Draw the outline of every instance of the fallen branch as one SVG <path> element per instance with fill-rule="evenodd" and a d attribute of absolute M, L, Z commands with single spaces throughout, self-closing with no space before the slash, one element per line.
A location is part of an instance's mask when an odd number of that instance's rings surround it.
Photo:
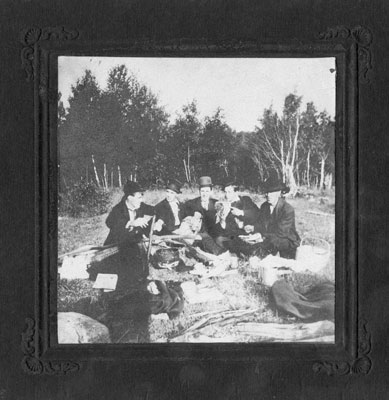
<path fill-rule="evenodd" d="M 304 211 L 307 213 L 317 215 L 324 216 L 328 216 L 333 217 L 336 215 L 332 213 L 319 212 L 321 211 L 306 210 L 308 211 Z"/>
<path fill-rule="evenodd" d="M 326 320 L 313 323 L 303 324 L 285 324 L 269 323 L 241 322 L 233 325 L 237 336 L 235 342 L 242 342 L 242 336 L 251 340 L 272 342 L 270 341 L 293 342 L 297 341 L 302 342 L 334 342 L 334 323 Z M 211 337 L 207 333 L 210 323 L 203 327 L 190 331 L 186 331 L 185 333 L 170 340 L 173 342 L 195 342 L 200 341 L 223 342 L 225 338 L 221 337 L 217 338 Z M 232 341 L 231 337 L 227 337 L 227 341 Z M 212 324 L 214 327 L 216 324 Z"/>
<path fill-rule="evenodd" d="M 326 336 L 334 334 L 334 323 L 326 320 L 313 323 L 288 324 L 266 323 L 257 323 L 253 322 L 243 323 L 238 323 L 236 327 L 237 332 L 247 335 L 265 340 L 290 341 L 298 341 Z"/>
<path fill-rule="evenodd" d="M 223 315 L 209 316 L 198 321 L 177 336 L 173 337 L 171 340 L 175 342 L 177 338 L 182 337 L 188 334 L 206 327 L 211 325 L 215 325 L 221 323 L 219 322 L 224 322 L 231 319 L 237 319 L 239 322 L 239 317 L 247 316 L 249 314 L 256 313 L 258 309 L 252 310 L 235 310 L 224 312 Z"/>

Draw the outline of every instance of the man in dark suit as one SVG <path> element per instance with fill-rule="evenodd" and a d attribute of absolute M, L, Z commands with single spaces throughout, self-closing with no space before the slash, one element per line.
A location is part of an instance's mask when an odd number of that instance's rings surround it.
<path fill-rule="evenodd" d="M 211 197 L 213 192 L 213 186 L 211 178 L 208 176 L 199 177 L 199 188 L 200 196 L 186 202 L 184 206 L 184 217 L 189 216 L 194 216 L 203 220 L 199 234 L 202 238 L 202 245 L 205 251 L 218 255 L 226 251 L 221 246 L 217 245 L 213 238 L 216 233 L 216 210 L 215 205 L 217 200 Z"/>
<path fill-rule="evenodd" d="M 161 235 L 165 235 L 172 234 L 175 230 L 179 228 L 183 218 L 183 205 L 178 201 L 177 196 L 181 191 L 179 186 L 174 183 L 169 183 L 166 188 L 166 198 L 157 204 L 155 207 L 156 222 L 154 226 L 154 231 Z"/>
<path fill-rule="evenodd" d="M 233 182 L 229 182 L 224 185 L 224 190 L 226 203 L 221 203 L 222 207 L 227 208 L 217 213 L 216 221 L 216 233 L 215 240 L 217 244 L 236 253 L 242 253 L 248 255 L 254 250 L 254 246 L 248 244 L 239 238 L 239 235 L 246 235 L 251 233 L 258 232 L 258 223 L 260 216 L 260 210 L 249 196 L 240 196 L 238 193 L 238 186 Z M 218 209 L 218 202 L 216 206 Z"/>
<path fill-rule="evenodd" d="M 102 265 L 95 266 L 95 273 L 114 273 L 118 274 L 118 279 L 117 290 L 143 279 L 148 276 L 148 269 L 144 261 L 142 251 L 139 247 L 143 237 L 149 235 L 151 220 L 154 214 L 154 208 L 142 202 L 143 194 L 144 191 L 137 182 L 127 181 L 123 188 L 124 195 L 120 202 L 113 207 L 106 220 L 106 224 L 110 230 L 106 239 L 104 245 L 118 245 L 119 253 L 103 261 Z"/>
<path fill-rule="evenodd" d="M 260 217 L 257 228 L 264 238 L 263 248 L 273 254 L 280 253 L 280 256 L 284 258 L 295 259 L 297 247 L 300 245 L 300 238 L 296 230 L 295 223 L 295 213 L 293 207 L 285 200 L 284 195 L 288 193 L 289 189 L 277 176 L 274 171 L 263 185 L 263 191 L 266 195 L 267 201 L 263 203 L 260 209 Z"/>
<path fill-rule="evenodd" d="M 142 235 L 148 235 L 149 231 L 148 227 L 150 221 L 154 214 L 154 209 L 153 207 L 142 202 L 144 191 L 137 182 L 128 181 L 123 187 L 124 195 L 120 202 L 113 207 L 106 220 L 106 224 L 110 230 L 104 245 L 116 244 L 121 245 L 127 245 L 131 243 L 138 243 L 142 239 Z"/>

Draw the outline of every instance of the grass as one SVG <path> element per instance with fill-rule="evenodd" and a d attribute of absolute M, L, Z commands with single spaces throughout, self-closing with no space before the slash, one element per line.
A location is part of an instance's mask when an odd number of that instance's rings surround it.
<path fill-rule="evenodd" d="M 109 326 L 113 342 L 162 342 L 179 334 L 209 313 L 215 311 L 220 314 L 224 310 L 258 309 L 254 319 L 259 322 L 289 322 L 294 320 L 279 316 L 268 307 L 268 293 L 269 289 L 259 283 L 256 274 L 249 270 L 247 260 L 240 260 L 237 274 L 222 278 L 212 278 L 213 283 L 225 296 L 225 301 L 202 304 L 186 304 L 182 313 L 173 320 L 162 320 L 155 316 L 141 315 L 131 312 L 124 318 L 112 314 L 112 304 L 116 304 L 115 292 L 106 294 L 92 288 L 92 282 L 80 280 L 65 281 L 58 280 L 58 311 L 76 311 L 90 316 Z M 296 218 L 296 227 L 301 237 L 312 236 L 324 239 L 330 244 L 331 256 L 323 276 L 308 274 L 293 274 L 291 279 L 295 289 L 304 294 L 313 284 L 328 280 L 334 280 L 335 219 L 334 214 L 334 192 L 312 193 L 307 196 L 287 200 L 295 208 Z M 102 245 L 108 233 L 108 229 L 105 225 L 106 214 L 89 218 L 75 218 L 61 217 L 58 222 L 59 235 L 58 245 L 58 254 L 66 253 L 87 244 Z M 150 278 L 178 282 L 189 280 L 199 280 L 188 273 L 169 272 L 150 268 Z M 145 191 L 144 199 L 146 203 L 154 205 L 164 197 L 164 191 Z M 186 190 L 179 196 L 183 201 L 198 196 L 198 191 Z M 122 194 L 118 189 L 111 193 L 111 206 L 120 201 Z M 264 197 L 257 194 L 250 194 L 254 201 L 259 205 L 264 201 Z M 140 303 L 145 299 L 141 297 L 133 296 L 131 301 Z M 216 328 L 209 328 L 209 334 L 221 335 Z M 226 330 L 225 334 L 230 335 L 234 333 L 231 327 Z M 216 192 L 214 198 L 220 198 L 222 193 Z M 132 288 L 127 294 L 134 293 Z"/>

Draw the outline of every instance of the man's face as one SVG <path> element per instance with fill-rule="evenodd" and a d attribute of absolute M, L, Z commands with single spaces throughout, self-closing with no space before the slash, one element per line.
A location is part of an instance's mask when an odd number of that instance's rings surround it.
<path fill-rule="evenodd" d="M 166 192 L 166 198 L 168 202 L 174 201 L 176 198 L 177 194 L 173 190 L 167 189 Z"/>
<path fill-rule="evenodd" d="M 200 188 L 200 197 L 202 202 L 208 202 L 212 193 L 212 188 L 210 187 L 204 187 Z"/>
<path fill-rule="evenodd" d="M 225 197 L 227 201 L 232 202 L 236 200 L 237 195 L 233 186 L 228 186 L 224 188 L 225 196 Z"/>
<path fill-rule="evenodd" d="M 132 195 L 129 195 L 126 200 L 126 203 L 129 208 L 134 209 L 138 209 L 140 206 L 142 201 L 143 195 L 143 193 L 139 192 L 137 192 Z"/>
<path fill-rule="evenodd" d="M 275 205 L 277 204 L 279 197 L 280 199 L 281 191 L 277 191 L 275 192 L 271 192 L 266 194 L 267 201 L 273 206 L 277 206 Z"/>

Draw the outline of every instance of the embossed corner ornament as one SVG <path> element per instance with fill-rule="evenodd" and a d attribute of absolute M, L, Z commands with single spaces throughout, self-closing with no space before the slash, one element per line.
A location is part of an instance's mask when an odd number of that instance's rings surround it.
<path fill-rule="evenodd" d="M 342 361 L 338 362 L 334 361 L 326 361 L 318 362 L 313 365 L 313 371 L 316 373 L 325 373 L 330 376 L 337 375 L 341 375 L 362 374 L 367 375 L 371 370 L 372 366 L 372 362 L 369 356 L 371 349 L 371 336 L 366 327 L 367 323 L 363 320 L 360 325 L 359 334 L 358 356 L 356 359 L 349 361 Z"/>
<path fill-rule="evenodd" d="M 66 375 L 70 373 L 80 371 L 80 365 L 70 361 L 48 361 L 39 359 L 35 345 L 36 339 L 36 332 L 35 321 L 28 317 L 26 320 L 27 327 L 24 333 L 22 333 L 22 340 L 21 344 L 24 355 L 22 362 L 22 368 L 26 373 L 34 375 L 46 374 L 51 375 Z"/>
<path fill-rule="evenodd" d="M 22 30 L 20 40 L 24 47 L 21 51 L 21 56 L 22 66 L 26 72 L 26 80 L 29 82 L 34 78 L 34 66 L 33 62 L 36 55 L 36 46 L 40 41 L 55 40 L 73 40 L 79 37 L 79 32 L 75 30 L 68 30 L 63 27 L 49 27 L 43 28 L 34 27 Z"/>
<path fill-rule="evenodd" d="M 334 28 L 328 28 L 326 31 L 319 33 L 318 37 L 320 40 L 331 41 L 353 41 L 357 45 L 359 69 L 359 76 L 362 83 L 369 83 L 370 81 L 367 76 L 372 67 L 372 60 L 370 46 L 373 40 L 372 32 L 367 27 L 357 26 L 353 28 L 348 28 L 344 26 L 339 26 Z"/>

